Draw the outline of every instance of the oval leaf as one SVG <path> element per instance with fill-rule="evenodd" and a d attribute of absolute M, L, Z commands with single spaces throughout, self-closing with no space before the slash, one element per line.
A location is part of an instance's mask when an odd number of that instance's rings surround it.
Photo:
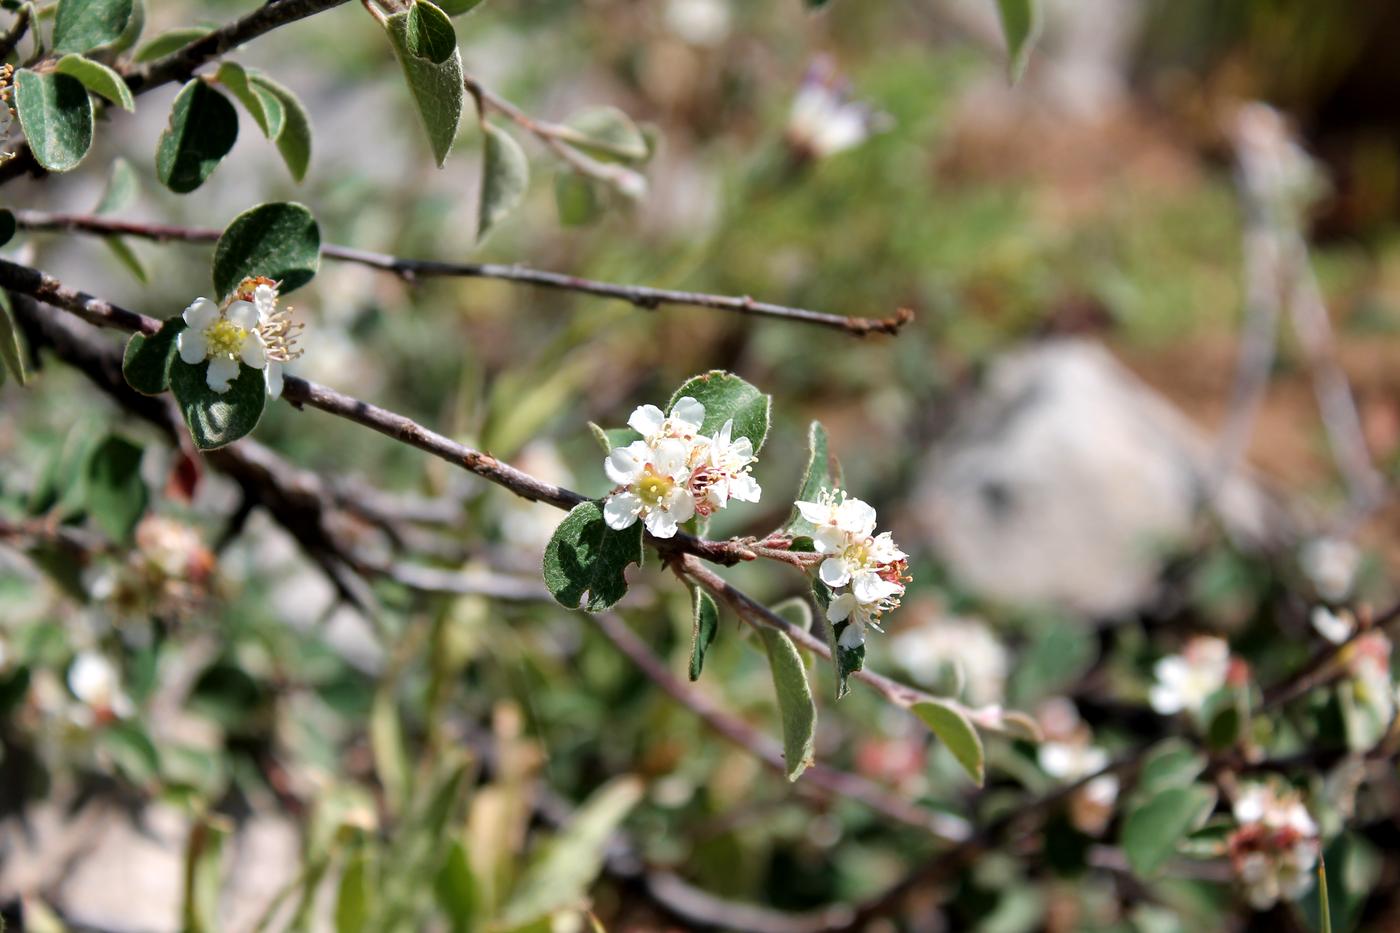
<path fill-rule="evenodd" d="M 136 62 L 147 62 L 156 60 L 177 51 L 207 35 L 212 30 L 202 27 L 184 27 L 167 31 L 156 36 L 138 50 L 134 56 Z"/>
<path fill-rule="evenodd" d="M 22 130 L 39 164 L 50 172 L 67 172 L 80 163 L 91 147 L 93 127 L 93 109 L 87 90 L 81 82 L 70 75 L 54 73 L 40 74 L 22 69 L 15 76 L 15 104 Z"/>
<path fill-rule="evenodd" d="M 556 174 L 554 188 L 556 205 L 560 223 L 564 226 L 581 226 L 591 223 L 599 217 L 602 211 L 601 200 L 596 182 L 574 171 L 561 171 Z"/>
<path fill-rule="evenodd" d="M 167 126 L 160 139 L 156 159 L 157 175 L 161 182 L 177 193 L 187 193 L 200 187 L 236 143 L 238 128 L 237 113 L 229 99 L 200 78 L 187 83 L 175 99 Z"/>
<path fill-rule="evenodd" d="M 312 132 L 308 114 L 299 100 L 289 89 L 259 74 L 250 74 L 249 81 L 254 87 L 271 95 L 279 102 L 284 113 L 280 131 L 276 134 L 275 143 L 294 180 L 300 181 L 305 177 L 311 156 Z"/>
<path fill-rule="evenodd" d="M 59 0 L 55 16 L 52 36 L 55 51 L 84 53 L 97 48 L 117 45 L 125 36 L 137 12 L 137 3 L 133 0 Z"/>
<path fill-rule="evenodd" d="M 176 359 L 171 366 L 170 384 L 195 444 L 201 450 L 215 449 L 229 444 L 250 433 L 257 426 L 267 398 L 263 371 L 244 365 L 226 393 L 216 393 L 206 385 L 208 362 L 190 365 Z"/>
<path fill-rule="evenodd" d="M 572 132 L 568 141 L 600 159 L 633 162 L 645 161 L 651 153 L 646 138 L 642 132 L 628 115 L 616 107 L 604 106 L 585 111 L 570 119 L 567 125 Z"/>
<path fill-rule="evenodd" d="M 87 491 L 87 510 L 106 534 L 116 542 L 128 542 L 148 503 L 149 492 L 139 473 L 143 452 L 140 446 L 120 436 L 112 435 L 100 442 L 88 464 Z"/>
<path fill-rule="evenodd" d="M 700 401 L 705 407 L 705 419 L 700 429 L 702 434 L 713 435 L 728 419 L 733 421 L 732 437 L 749 437 L 755 454 L 761 449 L 769 428 L 771 397 L 763 393 L 739 377 L 725 371 L 715 370 L 688 380 L 673 395 L 667 407 L 668 413 L 680 398 L 688 396 Z"/>
<path fill-rule="evenodd" d="M 149 337 L 137 333 L 128 340 L 123 359 L 123 373 L 126 380 L 133 389 L 147 395 L 157 395 L 169 388 L 172 363 L 176 353 L 176 337 L 187 326 L 182 317 L 177 315 L 166 320 L 160 331 Z"/>
<path fill-rule="evenodd" d="M 294 202 L 272 202 L 257 206 L 239 215 L 227 227 L 216 245 L 213 263 L 213 281 L 216 292 L 221 298 L 229 296 L 246 278 L 264 276 L 280 282 L 280 290 L 284 295 L 311 280 L 319 268 L 320 234 L 316 219 L 305 206 Z"/>
<path fill-rule="evenodd" d="M 793 642 L 782 632 L 765 627 L 759 630 L 766 648 L 782 720 L 786 774 L 789 781 L 795 781 L 813 761 L 817 711 L 802 658 Z M 795 603 L 804 607 L 806 603 Z"/>
<path fill-rule="evenodd" d="M 979 734 L 963 712 L 955 706 L 934 700 L 915 703 L 910 709 L 935 733 L 979 787 L 984 783 L 984 748 Z"/>
<path fill-rule="evenodd" d="M 243 106 L 253 118 L 267 139 L 275 139 L 281 131 L 284 119 L 284 109 L 279 99 L 268 90 L 252 82 L 248 73 L 238 64 L 226 61 L 221 63 L 215 79 L 227 89 Z"/>
<path fill-rule="evenodd" d="M 1120 841 L 1132 871 L 1140 877 L 1151 876 L 1175 851 L 1178 843 L 1189 833 L 1203 824 L 1216 803 L 1215 789 L 1201 783 L 1183 787 L 1171 787 L 1158 793 L 1142 806 L 1129 813 L 1123 825 Z"/>
<path fill-rule="evenodd" d="M 588 611 L 597 612 L 612 606 L 626 594 L 627 584 L 624 571 L 629 563 L 640 564 L 642 559 L 642 526 L 640 522 L 620 532 L 607 527 L 598 502 L 588 501 L 575 506 L 557 528 L 545 549 L 542 568 L 545 583 L 557 601 L 569 608 L 579 608 L 581 601 Z"/>
<path fill-rule="evenodd" d="M 455 47 L 445 60 L 436 62 L 420 57 L 409 49 L 408 30 L 409 11 L 394 13 L 386 19 L 385 28 L 404 72 L 407 84 L 427 133 L 436 164 L 443 164 L 454 142 L 464 108 L 465 92 L 459 51 Z"/>
<path fill-rule="evenodd" d="M 516 141 L 507 132 L 488 123 L 483 123 L 483 165 L 478 210 L 478 240 L 484 239 L 491 229 L 513 209 L 522 198 L 528 185 L 529 167 L 528 160 Z"/>
<path fill-rule="evenodd" d="M 796 497 L 796 501 L 817 501 L 823 492 L 833 491 L 841 486 L 840 464 L 830 455 L 827 432 L 820 422 L 814 421 L 809 425 L 808 440 L 808 459 Z M 805 520 L 794 506 L 785 527 L 791 532 L 798 535 L 810 535 L 815 529 L 813 525 Z"/>
<path fill-rule="evenodd" d="M 67 54 L 54 67 L 56 73 L 69 75 L 77 79 L 90 91 L 119 106 L 129 112 L 134 112 L 134 99 L 126 83 L 116 71 L 104 65 L 86 58 L 78 54 Z"/>
<path fill-rule="evenodd" d="M 416 57 L 435 63 L 444 63 L 457 49 L 455 30 L 447 14 L 437 6 L 425 0 L 415 0 L 408 12 L 408 18 L 405 29 L 405 49 Z"/>
<path fill-rule="evenodd" d="M 1013 84 L 1020 80 L 1028 62 L 1030 53 L 1040 28 L 1039 0 L 997 0 L 999 14 L 1008 54 L 1008 75 Z"/>
<path fill-rule="evenodd" d="M 699 680 L 706 654 L 718 631 L 718 611 L 715 600 L 707 593 L 697 588 L 694 590 L 693 611 L 693 622 L 689 666 L 689 676 L 691 681 Z"/>

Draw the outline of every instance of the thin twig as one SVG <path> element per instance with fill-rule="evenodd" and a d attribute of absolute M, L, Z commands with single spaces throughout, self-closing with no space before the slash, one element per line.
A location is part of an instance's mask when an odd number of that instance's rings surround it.
<path fill-rule="evenodd" d="M 894 335 L 914 317 L 906 308 L 884 319 L 853 317 L 757 301 L 747 296 L 729 296 L 604 282 L 512 264 L 462 263 L 410 259 L 333 244 L 322 244 L 323 258 L 358 264 L 385 271 L 411 283 L 427 277 L 487 278 L 623 301 L 648 311 L 664 306 L 688 306 L 755 316 L 775 317 L 833 328 L 858 336 L 880 333 Z M 145 223 L 90 215 L 21 211 L 15 212 L 18 227 L 35 231 L 64 231 L 104 235 L 123 235 L 163 242 L 216 242 L 222 233 L 216 229 Z"/>
<path fill-rule="evenodd" d="M 31 22 L 30 6 L 26 5 L 20 7 L 11 26 L 0 39 L 0 61 L 10 55 L 28 30 Z"/>

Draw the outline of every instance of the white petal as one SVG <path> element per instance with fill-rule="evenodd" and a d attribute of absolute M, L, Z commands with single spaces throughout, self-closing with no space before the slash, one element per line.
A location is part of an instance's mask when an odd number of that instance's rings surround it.
<path fill-rule="evenodd" d="M 278 299 L 278 293 L 275 287 L 265 284 L 260 284 L 254 288 L 254 301 L 260 316 L 264 320 L 274 312 Z"/>
<path fill-rule="evenodd" d="M 634 410 L 627 422 L 629 426 L 645 437 L 649 437 L 660 430 L 665 419 L 664 413 L 656 405 L 643 405 Z"/>
<path fill-rule="evenodd" d="M 740 474 L 730 478 L 728 485 L 728 497 L 747 502 L 759 502 L 761 495 L 761 489 L 759 485 L 750 474 Z"/>
<path fill-rule="evenodd" d="M 207 342 L 203 330 L 191 330 L 187 329 L 179 334 L 177 338 L 177 345 L 181 359 L 186 363 L 193 365 L 203 361 L 207 354 Z"/>
<path fill-rule="evenodd" d="M 819 553 L 839 553 L 845 549 L 848 542 L 848 536 L 843 532 L 828 525 L 817 527 L 813 535 L 815 549 Z"/>
<path fill-rule="evenodd" d="M 265 341 L 257 331 L 252 331 L 244 341 L 241 350 L 241 358 L 244 363 L 255 369 L 263 369 L 267 364 Z"/>
<path fill-rule="evenodd" d="M 730 449 L 730 455 L 731 459 L 737 461 L 736 468 L 744 465 L 753 460 L 753 448 L 752 441 L 747 437 L 740 437 L 731 444 Z"/>
<path fill-rule="evenodd" d="M 189 328 L 199 331 L 204 330 L 218 318 L 219 314 L 217 304 L 205 298 L 200 297 L 190 304 L 183 313 L 182 317 Z"/>
<path fill-rule="evenodd" d="M 856 608 L 856 601 L 850 593 L 844 593 L 829 602 L 827 613 L 827 619 L 831 622 L 838 622 L 846 620 Z"/>
<path fill-rule="evenodd" d="M 641 503 L 637 497 L 629 492 L 622 492 L 610 497 L 605 501 L 603 511 L 605 522 L 609 527 L 615 530 L 621 530 L 629 527 L 636 522 Z"/>
<path fill-rule="evenodd" d="M 245 330 L 251 330 L 257 327 L 259 320 L 259 316 L 256 306 L 251 302 L 240 300 L 232 303 L 228 308 L 225 315 L 228 320 L 237 326 Z"/>
<path fill-rule="evenodd" d="M 670 494 L 667 510 L 676 522 L 688 521 L 695 513 L 695 501 L 693 496 L 687 489 L 677 488 Z"/>
<path fill-rule="evenodd" d="M 815 525 L 825 524 L 832 514 L 829 506 L 817 502 L 797 501 L 795 505 L 803 519 Z"/>
<path fill-rule="evenodd" d="M 678 529 L 678 524 L 675 517 L 668 511 L 659 509 L 648 511 L 645 521 L 647 531 L 655 537 L 660 538 L 668 538 L 673 537 Z"/>
<path fill-rule="evenodd" d="M 268 397 L 274 399 L 280 398 L 284 387 L 283 364 L 276 361 L 268 361 L 265 370 L 265 383 Z"/>
<path fill-rule="evenodd" d="M 864 603 L 875 603 L 887 597 L 892 596 L 899 592 L 902 588 L 897 584 L 879 577 L 876 573 L 869 571 L 854 574 L 851 585 L 852 592 L 858 600 Z"/>
<path fill-rule="evenodd" d="M 677 480 L 686 480 L 689 476 L 689 450 L 685 443 L 677 439 L 665 439 L 658 443 L 654 450 L 653 463 L 657 472 Z"/>
<path fill-rule="evenodd" d="M 876 522 L 876 512 L 873 507 L 859 499 L 851 498 L 843 501 L 836 511 L 836 518 L 837 526 L 842 530 L 860 537 L 868 536 L 873 530 Z"/>
<path fill-rule="evenodd" d="M 838 640 L 838 646 L 848 650 L 852 650 L 861 646 L 864 642 L 864 626 L 857 622 L 852 622 L 841 634 Z"/>
<path fill-rule="evenodd" d="M 730 446 L 733 422 L 731 418 L 724 423 L 716 434 L 713 441 L 713 446 L 717 451 L 726 452 Z"/>
<path fill-rule="evenodd" d="M 1149 702 L 1154 711 L 1162 715 L 1173 715 L 1181 711 L 1184 705 L 1181 697 L 1176 691 L 1159 683 L 1151 688 L 1149 694 Z"/>
<path fill-rule="evenodd" d="M 681 398 L 672 406 L 670 415 L 673 423 L 677 423 L 677 427 L 688 428 L 691 433 L 698 431 L 705 419 L 705 406 L 693 397 L 686 396 Z"/>
<path fill-rule="evenodd" d="M 218 357 L 209 361 L 206 384 L 214 391 L 221 394 L 229 390 L 231 381 L 238 375 L 240 368 L 239 363 L 226 357 Z"/>
<path fill-rule="evenodd" d="M 604 461 L 604 471 L 610 480 L 620 485 L 632 485 L 640 476 L 643 464 L 639 462 L 629 448 L 615 448 Z"/>
<path fill-rule="evenodd" d="M 844 586 L 850 579 L 850 574 L 844 561 L 836 557 L 831 557 L 822 562 L 819 571 L 819 575 L 823 583 L 831 587 L 837 587 Z"/>

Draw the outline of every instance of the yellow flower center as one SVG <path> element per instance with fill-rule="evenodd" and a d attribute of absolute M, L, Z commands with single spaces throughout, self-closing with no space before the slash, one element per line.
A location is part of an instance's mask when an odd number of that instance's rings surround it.
<path fill-rule="evenodd" d="M 649 468 L 638 484 L 636 494 L 643 504 L 652 508 L 659 506 L 671 491 L 675 484 L 673 480 L 668 477 L 659 475 L 653 472 Z"/>
<path fill-rule="evenodd" d="M 209 357 L 238 357 L 249 332 L 227 319 L 221 319 L 206 330 L 206 339 Z"/>
<path fill-rule="evenodd" d="M 859 566 L 866 566 L 869 560 L 870 555 L 868 539 L 850 545 L 845 551 L 843 555 L 847 562 Z"/>

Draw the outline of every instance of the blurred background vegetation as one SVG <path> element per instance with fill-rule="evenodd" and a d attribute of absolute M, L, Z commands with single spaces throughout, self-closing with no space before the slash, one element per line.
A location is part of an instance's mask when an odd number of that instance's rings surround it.
<path fill-rule="evenodd" d="M 1400 446 L 1396 359 L 1400 329 L 1399 7 L 1392 4 L 1190 0 L 1053 2 L 1025 80 L 1008 85 L 992 2 L 837 0 L 815 15 L 797 2 L 490 0 L 457 24 L 466 69 L 532 114 L 555 119 L 607 102 L 659 132 L 646 196 L 577 227 L 558 223 L 553 160 L 527 140 L 535 172 L 526 204 L 479 247 L 473 243 L 478 131 L 470 119 L 445 170 L 434 169 L 387 44 L 357 3 L 277 31 L 236 54 L 296 90 L 311 111 L 316 146 L 306 182 L 294 185 L 247 120 L 234 155 L 198 192 L 179 198 L 154 182 L 152 153 L 175 88 L 157 90 L 103 127 L 86 172 L 9 186 L 8 206 L 87 212 L 99 200 L 107 161 L 124 156 L 144 182 L 132 217 L 218 227 L 257 201 L 291 198 L 311 206 L 328 241 L 412 257 L 516 262 L 615 281 L 701 290 L 877 318 L 908 306 L 918 317 L 898 338 L 868 338 L 684 308 L 655 311 L 476 279 L 404 283 L 353 265 L 330 264 L 292 300 L 309 329 L 297 372 L 379 403 L 591 496 L 607 491 L 588 421 L 614 427 L 697 371 L 727 367 L 775 396 L 776 426 L 757 472 L 765 490 L 760 517 L 721 515 L 713 535 L 760 533 L 783 518 L 801 470 L 806 422 L 823 419 L 853 490 L 865 492 L 911 551 L 915 581 L 888 638 L 872 638 L 870 666 L 943 686 L 937 656 L 924 669 L 889 647 L 898 634 L 977 616 L 1007 652 L 970 690 L 1025 708 L 1067 694 L 1110 750 L 1167 732 L 1142 711 L 1152 662 L 1192 628 L 1225 628 L 1263 672 L 1283 673 L 1308 655 L 1299 633 L 1292 558 L 1242 552 L 1216 533 L 1169 568 L 1174 598 L 1103 618 L 989 598 L 957 577 L 922 537 L 917 488 L 934 446 L 986 368 L 1010 350 L 1070 335 L 1099 342 L 1204 431 L 1218 429 L 1228 401 L 1242 318 L 1242 218 L 1223 126 L 1240 101 L 1268 99 L 1294 118 L 1332 184 L 1312 221 L 1315 260 L 1373 455 L 1388 466 Z M 86 436 L 115 428 L 143 445 L 155 512 L 198 528 L 214 569 L 166 606 L 93 597 L 93 579 L 117 559 L 68 570 L 65 589 L 19 551 L 0 546 L 0 897 L 24 893 L 29 924 L 47 908 L 75 929 L 191 928 L 184 860 L 225 871 L 218 927 L 244 931 L 267 911 L 275 928 L 455 929 L 443 915 L 495 918 L 523 888 L 590 895 L 607 930 L 684 929 L 620 864 L 666 869 L 718 897 L 794 912 L 875 896 L 946 844 L 848 801 L 815 798 L 719 738 L 657 688 L 584 618 L 551 604 L 423 595 L 379 581 L 373 618 L 347 605 L 290 538 L 257 509 L 225 540 L 238 490 L 210 470 L 191 504 L 162 495 L 171 451 L 64 366 L 50 364 L 33 387 L 0 387 L 0 487 L 7 516 L 21 515 Z M 1253 915 L 1214 879 L 1165 879 L 1149 889 L 1091 858 L 1091 837 L 1064 823 L 1050 858 L 996 852 L 905 904 L 881 929 L 1081 930 L 1292 929 L 1305 922 L 1289 910 Z M 556 516 L 347 423 L 272 404 L 256 437 L 306 469 L 454 505 L 450 522 L 425 533 L 445 563 L 532 575 Z M 817 757 L 941 809 L 987 819 L 1052 782 L 1018 743 L 991 747 L 991 786 L 977 795 L 945 750 L 859 689 L 837 707 L 828 670 L 813 678 L 823 715 Z M 1299 352 L 1286 337 L 1249 453 L 1264 486 L 1310 513 L 1342 501 Z M 69 284 L 163 318 L 206 289 L 207 245 L 134 243 L 149 279 L 137 282 L 96 240 L 35 234 L 11 245 Z M 889 126 L 843 153 L 800 159 L 784 135 L 790 104 L 810 62 L 825 54 Z M 773 734 L 778 724 L 766 662 L 732 620 L 725 620 L 700 688 L 736 715 Z M 691 626 L 688 596 L 651 565 L 623 612 L 651 649 L 682 671 Z M 1393 828 L 1348 837 L 1352 923 L 1385 930 L 1395 922 Z M 88 653 L 109 659 L 131 709 L 85 716 L 70 671 Z M 1400 546 L 1385 507 L 1358 531 L 1368 553 L 1361 594 L 1383 603 Z M 146 32 L 241 16 L 248 3 L 151 1 Z M 804 592 L 804 581 L 770 566 L 735 568 L 727 577 L 769 601 Z M 629 842 L 594 886 L 590 869 L 622 814 Z M 602 827 L 554 839 L 551 825 L 585 802 Z"/>

